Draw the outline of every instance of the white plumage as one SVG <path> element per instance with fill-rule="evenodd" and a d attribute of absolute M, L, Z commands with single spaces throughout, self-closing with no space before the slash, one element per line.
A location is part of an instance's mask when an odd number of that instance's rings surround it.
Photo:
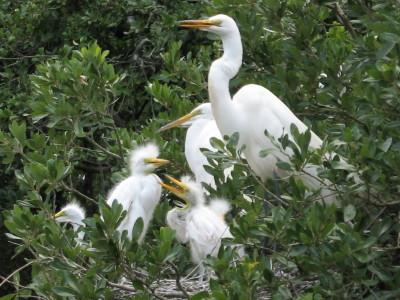
<path fill-rule="evenodd" d="M 211 110 L 211 103 L 203 103 L 198 106 L 188 114 L 160 128 L 159 131 L 163 131 L 179 125 L 190 126 L 187 130 L 185 142 L 185 156 L 188 163 L 189 167 L 194 175 L 197 182 L 202 183 L 206 183 L 215 189 L 216 187 L 214 177 L 205 170 L 204 166 L 210 166 L 206 156 L 202 153 L 200 149 L 209 149 L 211 152 L 216 150 L 211 146 L 210 141 L 211 138 L 216 138 L 222 141 L 222 137 L 220 133 Z M 224 170 L 225 178 L 229 176 L 233 168 L 231 167 Z"/>
<path fill-rule="evenodd" d="M 184 243 L 188 242 L 190 246 L 192 261 L 200 266 L 200 281 L 204 276 L 205 269 L 202 264 L 207 255 L 216 256 L 221 245 L 221 238 L 233 238 L 228 226 L 224 220 L 223 216 L 228 212 L 230 207 L 228 201 L 221 199 L 217 199 L 208 206 L 205 205 L 203 194 L 201 190 L 201 186 L 196 182 L 185 176 L 179 181 L 168 176 L 169 179 L 180 187 L 180 189 L 162 183 L 163 186 L 185 201 L 186 205 L 181 208 L 173 208 L 167 215 L 167 224 L 173 229 L 177 230 L 177 239 Z M 238 251 L 240 256 L 244 255 L 243 248 Z"/>
<path fill-rule="evenodd" d="M 242 62 L 242 47 L 240 33 L 234 20 L 228 16 L 219 14 L 206 20 L 190 20 L 181 22 L 182 27 L 197 28 L 217 34 L 222 38 L 224 52 L 223 56 L 212 63 L 209 73 L 208 82 L 209 95 L 213 114 L 221 134 L 230 136 L 237 131 L 240 135 L 239 146 L 247 145 L 243 153 L 253 171 L 264 181 L 269 178 L 273 178 L 274 171 L 282 178 L 288 174 L 277 168 L 275 163 L 279 161 L 289 162 L 289 158 L 294 152 L 288 147 L 283 154 L 263 132 L 267 131 L 276 141 L 286 133 L 293 140 L 290 130 L 291 124 L 296 125 L 301 134 L 307 130 L 307 126 L 297 118 L 285 104 L 266 88 L 254 84 L 246 85 L 237 92 L 232 99 L 229 90 L 229 81 L 237 74 Z M 327 202 L 332 202 L 334 199 L 329 188 L 330 182 L 318 178 L 318 166 L 308 165 L 304 173 L 298 175 L 307 186 L 316 190 L 322 187 L 322 194 Z M 315 149 L 321 147 L 323 141 L 311 131 L 311 140 L 310 147 Z M 272 153 L 262 159 L 260 156 L 260 150 L 273 149 Z"/>
<path fill-rule="evenodd" d="M 161 195 L 160 178 L 151 172 L 158 166 L 168 163 L 168 160 L 157 159 L 159 152 L 159 148 L 154 144 L 150 143 L 139 147 L 131 153 L 130 160 L 130 169 L 131 173 L 129 177 L 117 184 L 110 193 L 107 199 L 107 204 L 111 206 L 114 200 L 117 200 L 127 212 L 126 217 L 119 226 L 117 230 L 121 232 L 128 230 L 128 238 L 131 238 L 133 226 L 138 218 L 141 217 L 144 225 L 142 233 L 139 239 L 140 244 L 143 240 L 150 222 L 152 218 L 154 210 L 160 199 Z"/>
<path fill-rule="evenodd" d="M 66 222 L 71 224 L 73 228 L 74 231 L 78 231 L 80 227 L 85 227 L 85 224 L 83 223 L 83 219 L 85 219 L 85 211 L 83 207 L 79 204 L 76 202 L 71 202 L 63 207 L 59 212 L 52 216 L 52 218 L 56 221 L 61 223 Z M 79 231 L 81 232 L 78 232 L 78 241 L 81 242 L 83 238 L 85 233 L 83 231 Z"/>

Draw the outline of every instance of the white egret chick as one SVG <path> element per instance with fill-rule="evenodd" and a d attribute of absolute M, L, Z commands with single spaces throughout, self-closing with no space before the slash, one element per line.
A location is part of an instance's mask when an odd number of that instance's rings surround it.
<path fill-rule="evenodd" d="M 83 219 L 85 219 L 85 210 L 76 202 L 71 202 L 65 206 L 57 213 L 52 216 L 52 218 L 56 221 L 60 223 L 66 222 L 71 224 L 75 233 L 81 227 L 85 227 L 85 224 L 83 223 Z M 83 231 L 79 231 L 81 232 L 78 232 L 78 242 L 82 241 L 85 234 Z"/>
<path fill-rule="evenodd" d="M 229 91 L 229 81 L 237 74 L 242 63 L 242 56 L 243 52 L 240 33 L 235 21 L 226 15 L 220 14 L 205 20 L 191 20 L 181 21 L 181 27 L 196 28 L 216 34 L 222 39 L 224 53 L 222 57 L 214 61 L 210 67 L 208 79 L 208 91 L 214 117 L 221 134 L 230 136 L 237 131 L 240 136 L 238 147 L 246 146 L 243 153 L 254 173 L 264 181 L 269 178 L 273 178 L 274 171 L 282 178 L 288 174 L 276 167 L 276 162 L 280 161 L 289 162 L 289 158 L 294 152 L 288 147 L 283 154 L 264 133 L 266 130 L 275 141 L 287 133 L 292 140 L 290 128 L 292 124 L 296 125 L 299 131 L 303 133 L 308 129 L 306 125 L 296 117 L 293 113 L 283 102 L 267 89 L 259 85 L 251 84 L 242 87 L 232 98 Z M 305 168 L 305 172 L 298 175 L 307 186 L 314 190 L 322 189 L 322 195 L 327 203 L 334 200 L 331 190 L 325 187 L 331 185 L 318 177 L 317 166 L 311 165 Z M 315 149 L 321 147 L 323 141 L 311 131 L 311 138 L 310 147 Z M 275 149 L 272 153 L 263 158 L 258 154 L 265 149 Z"/>
<path fill-rule="evenodd" d="M 185 202 L 184 206 L 180 208 L 175 208 L 170 211 L 167 216 L 167 222 L 169 226 L 177 231 L 177 239 L 183 242 L 189 242 L 192 261 L 200 266 L 200 282 L 203 278 L 205 273 L 205 268 L 202 263 L 208 255 L 216 257 L 221 244 L 221 238 L 233 238 L 228 226 L 222 217 L 205 205 L 204 198 L 200 184 L 185 176 L 179 181 L 169 176 L 166 177 L 178 186 L 177 188 L 171 186 L 164 183 L 159 183 Z M 219 212 L 226 212 L 226 204 L 223 209 L 220 202 L 219 206 L 220 208 Z"/>
<path fill-rule="evenodd" d="M 142 243 L 149 224 L 153 216 L 154 210 L 160 199 L 161 195 L 160 179 L 157 175 L 152 173 L 156 168 L 170 162 L 167 160 L 157 158 L 159 155 L 159 149 L 154 143 L 149 143 L 139 147 L 131 153 L 130 160 L 130 169 L 131 173 L 129 177 L 117 184 L 110 193 L 107 199 L 107 204 L 111 206 L 114 200 L 117 200 L 127 212 L 126 217 L 119 226 L 117 230 L 121 233 L 125 230 L 129 231 L 127 237 L 131 240 L 133 226 L 140 216 L 143 220 L 144 227 L 138 242 Z"/>
<path fill-rule="evenodd" d="M 210 103 L 203 103 L 198 106 L 188 114 L 162 127 L 158 131 L 160 132 L 181 125 L 190 127 L 187 130 L 185 142 L 185 156 L 188 163 L 189 167 L 194 175 L 197 182 L 202 183 L 206 183 L 215 189 L 216 187 L 214 177 L 205 170 L 204 166 L 210 166 L 206 156 L 199 150 L 203 148 L 213 151 L 213 148 L 210 143 L 210 139 L 214 137 L 220 140 L 223 140 L 213 116 Z M 224 170 L 225 178 L 229 176 L 233 168 L 233 166 Z"/>

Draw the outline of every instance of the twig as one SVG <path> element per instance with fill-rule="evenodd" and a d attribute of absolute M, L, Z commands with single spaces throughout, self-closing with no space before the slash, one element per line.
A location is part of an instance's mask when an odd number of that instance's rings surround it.
<path fill-rule="evenodd" d="M 34 260 L 24 265 L 13 272 L 8 276 L 0 283 L 0 287 L 6 282 L 8 282 L 9 278 L 10 278 L 17 273 L 22 270 L 34 263 L 35 262 Z"/>
<path fill-rule="evenodd" d="M 375 224 L 375 222 L 381 215 L 386 209 L 387 207 L 385 206 L 371 221 L 367 226 L 366 229 L 367 231 L 374 222 Z"/>
<path fill-rule="evenodd" d="M 348 29 L 354 39 L 358 38 L 357 37 L 356 33 L 353 27 L 352 26 L 350 21 L 341 8 L 336 2 L 335 4 L 331 5 L 327 5 L 327 6 L 335 11 L 339 18 L 342 22 L 344 26 Z"/>
<path fill-rule="evenodd" d="M 357 0 L 357 1 L 360 5 L 364 11 L 372 20 L 376 22 L 379 21 L 378 18 L 373 15 L 369 8 L 368 8 L 363 0 Z"/>
<path fill-rule="evenodd" d="M 169 265 L 174 269 L 176 276 L 176 283 L 178 287 L 182 292 L 188 300 L 190 297 L 190 296 L 182 285 L 180 281 L 180 274 L 178 268 L 172 262 L 168 262 Z"/>
<path fill-rule="evenodd" d="M 97 201 L 84 194 L 77 190 L 66 185 L 65 183 L 61 182 L 61 186 L 65 189 L 89 201 L 96 204 L 97 206 L 98 202 Z"/>
<path fill-rule="evenodd" d="M 104 148 L 92 139 L 90 137 L 86 136 L 85 135 L 85 139 L 91 143 L 103 152 L 108 155 L 112 157 L 116 158 L 122 162 L 123 164 L 124 162 L 124 158 L 116 154 L 111 152 Z"/>
<path fill-rule="evenodd" d="M 123 285 L 118 284 L 108 281 L 107 282 L 107 286 L 108 284 L 111 288 L 112 287 L 128 291 L 133 292 L 137 292 L 137 290 L 135 288 Z"/>

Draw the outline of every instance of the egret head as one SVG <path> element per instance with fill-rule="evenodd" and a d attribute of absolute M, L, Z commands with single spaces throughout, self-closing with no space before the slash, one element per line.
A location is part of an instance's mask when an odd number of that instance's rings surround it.
<path fill-rule="evenodd" d="M 85 218 L 85 211 L 78 203 L 74 202 L 68 204 L 59 211 L 59 212 L 52 216 L 53 219 L 58 222 L 66 222 L 71 223 L 74 227 L 75 228 L 79 225 L 83 225 L 85 224 L 81 221 Z"/>
<path fill-rule="evenodd" d="M 179 209 L 187 209 L 194 206 L 199 206 L 204 205 L 204 197 L 201 189 L 201 185 L 193 180 L 188 176 L 183 176 L 180 181 L 170 176 L 166 175 L 166 177 L 178 187 L 174 187 L 164 183 L 160 183 L 162 186 L 170 191 L 185 202 L 185 205 Z"/>
<path fill-rule="evenodd" d="M 234 31 L 238 31 L 237 26 L 234 20 L 230 17 L 223 14 L 219 14 L 204 20 L 185 20 L 180 22 L 180 27 L 191 28 L 198 28 L 198 29 L 210 32 L 217 34 L 222 37 L 223 36 L 231 33 Z"/>
<path fill-rule="evenodd" d="M 159 154 L 159 149 L 154 143 L 149 143 L 144 145 L 140 146 L 131 153 L 130 160 L 131 173 L 151 173 L 155 168 L 164 165 L 170 162 L 167 160 L 157 158 Z"/>
<path fill-rule="evenodd" d="M 209 103 L 204 103 L 200 105 L 199 105 L 188 114 L 162 127 L 157 132 L 161 132 L 172 128 L 180 125 L 189 126 L 195 121 L 201 119 L 205 119 L 214 120 L 214 119 L 211 108 L 211 104 Z"/>

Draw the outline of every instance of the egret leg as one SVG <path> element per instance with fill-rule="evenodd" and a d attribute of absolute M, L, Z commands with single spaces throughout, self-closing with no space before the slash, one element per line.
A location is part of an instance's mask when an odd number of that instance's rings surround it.
<path fill-rule="evenodd" d="M 274 190 L 276 197 L 280 198 L 279 184 L 278 183 L 279 178 L 275 171 L 273 173 L 273 178 Z M 264 216 L 267 217 L 269 212 L 269 210 L 267 202 L 264 202 L 263 205 L 264 212 Z M 267 247 L 269 239 L 267 237 L 263 237 L 262 240 L 262 245 L 265 249 Z M 267 201 L 269 199 L 268 194 L 265 190 L 264 197 Z M 265 251 L 261 251 L 265 254 L 266 254 Z M 275 246 L 274 247 L 275 249 Z"/>
<path fill-rule="evenodd" d="M 279 178 L 275 171 L 273 173 L 273 178 L 274 188 L 275 196 L 279 198 L 281 198 L 279 187 L 278 181 L 279 183 Z"/>
<path fill-rule="evenodd" d="M 201 263 L 199 267 L 199 282 L 203 282 L 205 275 L 206 270 L 205 266 Z"/>

